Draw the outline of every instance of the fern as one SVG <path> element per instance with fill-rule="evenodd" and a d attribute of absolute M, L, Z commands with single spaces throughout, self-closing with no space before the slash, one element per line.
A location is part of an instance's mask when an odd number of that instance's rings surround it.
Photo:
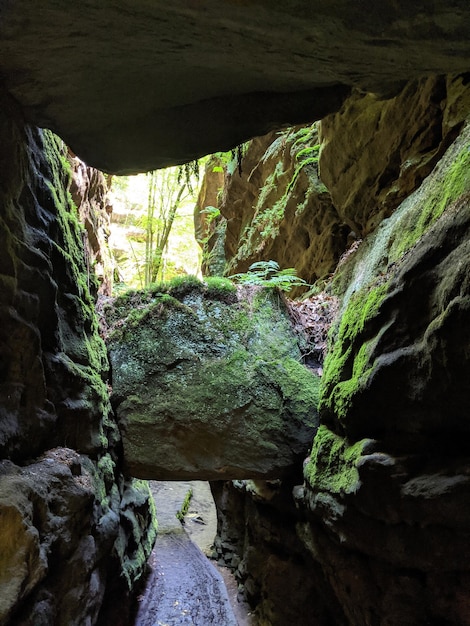
<path fill-rule="evenodd" d="M 229 277 L 235 282 L 246 285 L 251 285 L 276 288 L 284 292 L 288 292 L 294 287 L 307 285 L 306 281 L 297 276 L 296 268 L 288 268 L 281 270 L 278 263 L 272 259 L 268 261 L 259 261 L 254 263 L 249 267 L 248 272 L 235 274 Z"/>

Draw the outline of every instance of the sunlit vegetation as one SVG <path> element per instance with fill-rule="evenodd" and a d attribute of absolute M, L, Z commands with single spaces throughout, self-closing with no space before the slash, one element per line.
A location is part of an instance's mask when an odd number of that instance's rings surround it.
<path fill-rule="evenodd" d="M 111 189 L 113 196 L 112 232 L 110 242 L 116 263 L 115 278 L 115 290 L 119 292 L 131 288 L 144 288 L 159 281 L 169 280 L 178 275 L 197 274 L 199 262 L 199 248 L 194 238 L 193 211 L 198 189 L 198 166 L 191 169 L 176 167 L 153 171 L 135 176 L 121 177 L 113 177 Z"/>

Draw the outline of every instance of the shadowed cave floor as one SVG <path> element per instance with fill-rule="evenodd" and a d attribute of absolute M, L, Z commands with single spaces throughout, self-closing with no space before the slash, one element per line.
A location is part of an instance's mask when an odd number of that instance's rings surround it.
<path fill-rule="evenodd" d="M 217 568 L 204 554 L 210 554 L 210 548 L 216 532 L 216 514 L 209 485 L 202 482 L 168 482 L 150 481 L 150 485 L 156 504 L 159 527 L 157 540 L 149 561 L 150 571 L 145 588 L 138 599 L 138 609 L 134 626 L 254 626 L 254 621 L 245 606 L 237 601 L 237 585 L 229 571 L 224 568 Z M 191 487 L 193 495 L 184 527 L 176 517 L 176 512 L 181 509 L 185 496 Z"/>

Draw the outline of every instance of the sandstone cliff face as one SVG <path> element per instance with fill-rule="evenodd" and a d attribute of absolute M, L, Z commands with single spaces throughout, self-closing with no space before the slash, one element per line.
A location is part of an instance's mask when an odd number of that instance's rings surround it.
<path fill-rule="evenodd" d="M 408 84 L 396 97 L 388 100 L 379 100 L 371 94 L 358 94 L 348 99 L 338 113 L 323 119 L 320 125 L 321 150 L 320 163 L 321 179 L 331 193 L 332 201 L 343 223 L 347 223 L 359 239 L 375 230 L 380 222 L 391 214 L 431 171 L 455 137 L 470 107 L 470 99 L 467 75 L 432 77 Z"/>
<path fill-rule="evenodd" d="M 21 125 L 13 108 L 3 107 L 0 119 L 1 205 L 0 378 L 1 415 L 0 428 L 0 514 L 3 521 L 0 537 L 0 624 L 91 624 L 107 613 L 109 593 L 114 589 L 126 594 L 143 572 L 145 557 L 149 552 L 155 533 L 148 491 L 144 485 L 123 478 L 118 451 L 120 438 L 110 405 L 105 381 L 108 367 L 105 346 L 100 338 L 91 294 L 94 278 L 84 259 L 83 231 L 70 195 L 70 169 L 63 144 L 49 132 Z"/>
<path fill-rule="evenodd" d="M 237 171 L 225 175 L 224 187 L 217 200 L 221 215 L 213 226 L 214 234 L 203 243 L 206 256 L 213 255 L 219 262 L 206 274 L 245 272 L 254 261 L 274 259 L 284 268 L 295 267 L 299 276 L 311 284 L 330 275 L 348 246 L 375 230 L 382 220 L 390 215 L 430 172 L 458 133 L 470 105 L 466 76 L 441 76 L 410 83 L 395 98 L 384 100 L 358 93 L 346 100 L 341 110 L 310 127 L 301 127 L 266 135 L 251 141 Z M 217 174 L 210 169 L 205 174 L 205 185 L 209 187 Z M 222 262 L 222 239 L 226 266 Z M 300 295 L 298 288 L 291 295 Z"/>
<path fill-rule="evenodd" d="M 352 100 L 341 113 L 344 129 L 355 119 L 357 143 L 349 142 L 336 158 L 332 150 L 334 118 L 321 123 L 328 141 L 321 158 L 321 171 L 345 171 L 346 183 L 332 175 L 330 191 L 347 223 L 363 233 L 374 230 L 339 263 L 328 289 L 340 297 L 340 311 L 330 337 L 320 389 L 320 426 L 297 486 L 239 484 L 214 487 L 219 510 L 218 556 L 233 567 L 265 623 L 282 625 L 286 623 L 410 626 L 433 624 L 466 625 L 470 621 L 468 588 L 469 564 L 468 542 L 469 456 L 464 442 L 468 431 L 468 369 L 470 292 L 469 287 L 470 146 L 468 95 L 461 77 L 440 82 L 459 91 L 458 99 L 448 94 L 437 107 L 434 120 L 421 134 L 427 149 L 418 150 L 414 141 L 402 145 L 396 175 L 379 180 L 374 171 L 380 152 L 365 166 L 364 145 L 374 156 L 376 135 L 387 136 L 385 127 L 377 124 L 376 103 L 370 112 L 364 102 Z M 389 138 L 397 129 L 400 108 L 407 119 L 413 113 L 398 99 L 385 105 L 384 120 L 390 119 Z M 302 580 L 295 597 L 296 613 L 284 592 L 285 585 L 275 574 L 284 570 L 286 579 Z M 413 102 L 429 96 L 438 83 L 426 81 L 413 94 Z M 365 182 L 360 172 L 371 171 L 371 179 Z M 357 216 L 357 225 L 349 220 L 348 211 Z M 443 120 L 453 118 L 446 131 Z M 390 118 L 392 105 L 398 107 Z M 313 578 L 315 591 L 308 585 Z"/>
<path fill-rule="evenodd" d="M 282 268 L 295 267 L 299 276 L 310 284 L 332 272 L 345 248 L 350 228 L 340 218 L 333 204 L 328 191 L 318 177 L 318 162 L 319 150 L 317 129 L 315 125 L 265 135 L 250 142 L 237 170 L 225 176 L 225 183 L 217 205 L 222 216 L 217 220 L 214 234 L 205 245 L 206 254 L 220 259 L 221 237 L 224 245 L 225 267 L 219 262 L 214 268 L 228 275 L 246 271 L 254 261 L 274 259 Z M 205 177 L 210 180 L 215 175 L 209 170 Z"/>
<path fill-rule="evenodd" d="M 88 273 L 92 273 L 99 280 L 98 293 L 102 295 L 111 296 L 113 284 L 113 276 L 115 263 L 108 242 L 110 231 L 110 220 L 113 207 L 110 203 L 108 181 L 103 173 L 87 165 L 72 153 L 69 148 L 67 158 L 71 165 L 72 171 L 70 186 L 70 192 L 72 200 L 77 208 L 81 224 L 85 226 L 86 236 L 84 241 L 85 253 L 85 259 Z"/>

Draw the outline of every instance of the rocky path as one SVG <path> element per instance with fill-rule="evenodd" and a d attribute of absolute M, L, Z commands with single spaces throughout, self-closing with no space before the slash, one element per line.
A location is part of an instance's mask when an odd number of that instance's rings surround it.
<path fill-rule="evenodd" d="M 238 621 L 233 612 L 222 576 L 193 541 L 176 517 L 176 512 L 180 510 L 186 494 L 195 483 L 183 482 L 151 482 L 151 487 L 156 501 L 159 524 L 158 538 L 150 560 L 151 573 L 147 581 L 146 587 L 139 599 L 139 607 L 134 626 L 240 626 L 248 622 Z M 215 531 L 212 520 L 204 519 L 209 515 L 208 506 L 202 497 L 200 510 L 195 511 L 190 507 L 187 524 L 194 525 L 193 530 L 201 545 L 208 544 L 208 533 L 212 533 L 209 542 L 212 541 Z"/>

